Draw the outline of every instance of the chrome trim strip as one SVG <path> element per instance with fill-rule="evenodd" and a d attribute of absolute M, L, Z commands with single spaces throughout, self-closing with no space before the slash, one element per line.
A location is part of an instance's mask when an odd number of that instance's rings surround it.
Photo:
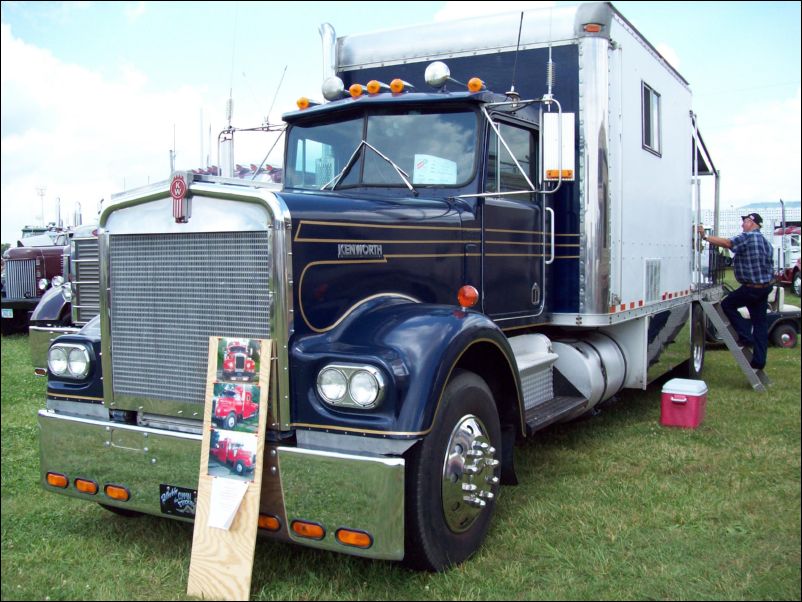
<path fill-rule="evenodd" d="M 608 115 L 609 111 L 608 82 L 608 56 L 609 40 L 601 37 L 595 38 L 581 38 L 579 45 L 579 122 L 580 150 L 579 154 L 580 224 L 580 275 L 579 314 L 605 314 L 609 308 L 610 286 L 610 250 L 608 225 L 610 205 L 608 179 Z"/>

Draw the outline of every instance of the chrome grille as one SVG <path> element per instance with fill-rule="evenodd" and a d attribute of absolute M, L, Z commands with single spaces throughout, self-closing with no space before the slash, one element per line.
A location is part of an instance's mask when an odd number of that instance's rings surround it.
<path fill-rule="evenodd" d="M 38 292 L 36 280 L 36 260 L 32 259 L 24 260 L 6 260 L 6 278 L 5 289 L 6 297 L 15 299 L 28 298 L 36 298 Z"/>
<path fill-rule="evenodd" d="M 176 401 L 203 404 L 207 376 L 208 336 L 227 336 L 239 338 L 269 338 L 272 295 L 269 289 L 271 280 L 270 235 L 268 231 L 251 232 L 117 235 L 109 238 L 109 263 L 113 389 L 115 395 L 133 396 L 139 399 Z"/>
<path fill-rule="evenodd" d="M 99 313 L 100 303 L 100 271 L 98 238 L 93 237 L 89 238 L 74 239 L 72 248 L 73 286 L 74 295 L 72 300 L 73 318 L 74 323 L 81 325 L 86 323 Z"/>

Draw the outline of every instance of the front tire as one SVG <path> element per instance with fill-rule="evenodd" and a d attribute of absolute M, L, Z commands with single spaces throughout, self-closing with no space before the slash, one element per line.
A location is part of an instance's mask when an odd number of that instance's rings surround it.
<path fill-rule="evenodd" d="M 406 544 L 405 563 L 414 568 L 439 572 L 464 561 L 480 547 L 489 529 L 499 487 L 501 448 L 501 432 L 497 409 L 491 392 L 484 380 L 472 372 L 458 372 L 447 385 L 430 433 L 414 447 L 408 460 L 406 474 Z"/>

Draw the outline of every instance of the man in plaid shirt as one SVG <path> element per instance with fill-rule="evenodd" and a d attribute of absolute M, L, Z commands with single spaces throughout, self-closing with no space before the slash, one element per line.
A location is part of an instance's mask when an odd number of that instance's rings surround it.
<path fill-rule="evenodd" d="M 731 249 L 734 254 L 734 270 L 735 276 L 741 287 L 727 295 L 721 304 L 723 311 L 737 332 L 739 345 L 753 347 L 752 369 L 762 370 L 766 365 L 768 341 L 767 302 L 773 277 L 772 246 L 761 233 L 762 217 L 755 212 L 742 217 L 742 233 L 731 239 L 713 236 L 704 237 L 704 229 L 700 225 L 700 234 L 713 245 Z M 741 306 L 748 309 L 751 321 L 743 318 L 738 311 Z"/>

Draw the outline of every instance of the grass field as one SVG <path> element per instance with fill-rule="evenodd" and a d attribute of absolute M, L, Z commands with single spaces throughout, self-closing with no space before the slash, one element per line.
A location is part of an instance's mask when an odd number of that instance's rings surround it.
<path fill-rule="evenodd" d="M 483 549 L 466 563 L 443 574 L 413 573 L 394 563 L 364 560 L 260 539 L 257 544 L 251 598 L 261 600 L 359 599 L 409 600 L 490 599 L 551 599 L 800 600 L 800 350 L 770 348 L 767 372 L 775 384 L 767 394 L 754 393 L 726 350 L 708 351 L 705 377 L 710 391 L 705 422 L 695 431 L 660 427 L 660 385 L 641 391 L 626 391 L 594 418 L 551 428 L 515 449 L 520 486 L 503 488 L 494 522 Z M 153 517 L 126 519 L 109 513 L 99 506 L 44 492 L 39 485 L 37 410 L 44 405 L 45 381 L 32 376 L 26 335 L 2 338 L 2 600 L 128 599 L 133 600 L 185 599 L 193 526 Z"/>

